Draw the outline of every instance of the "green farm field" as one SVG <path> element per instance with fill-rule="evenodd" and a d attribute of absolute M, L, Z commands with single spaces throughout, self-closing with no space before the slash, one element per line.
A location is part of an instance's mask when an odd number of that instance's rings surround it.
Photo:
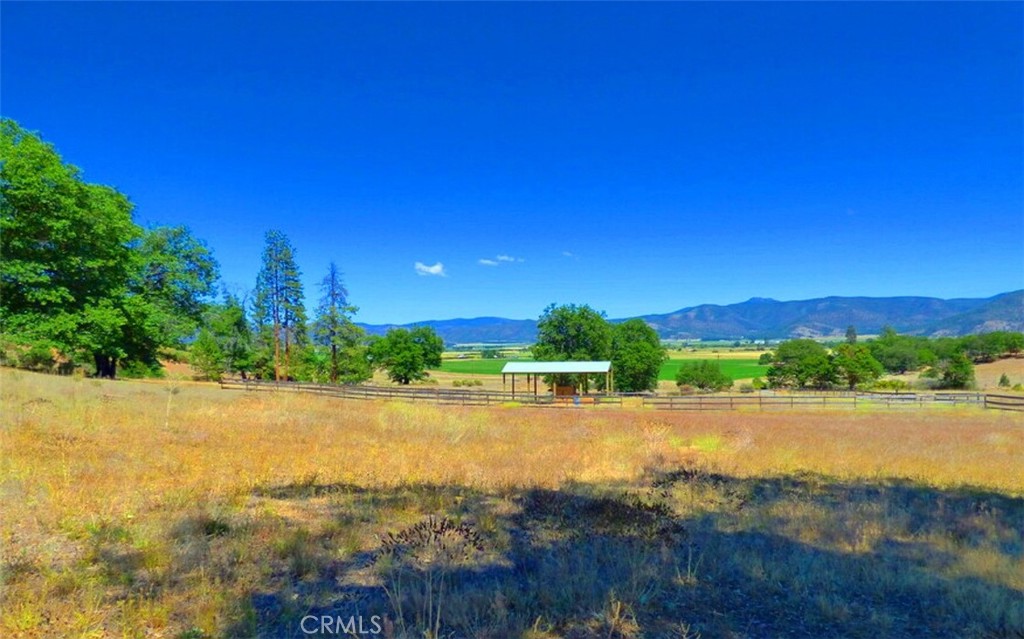
<path fill-rule="evenodd" d="M 464 360 L 446 360 L 442 362 L 441 371 L 451 373 L 471 375 L 499 375 L 505 364 L 510 361 L 529 361 L 526 360 L 483 359 L 468 359 Z M 718 360 L 709 357 L 704 359 L 718 361 L 724 373 L 735 380 L 751 378 L 764 375 L 769 367 L 757 364 L 756 360 L 748 358 L 723 358 Z M 685 359 L 670 359 L 663 363 L 659 375 L 659 380 L 666 381 L 674 381 L 679 369 L 684 362 L 697 360 L 689 358 Z"/>

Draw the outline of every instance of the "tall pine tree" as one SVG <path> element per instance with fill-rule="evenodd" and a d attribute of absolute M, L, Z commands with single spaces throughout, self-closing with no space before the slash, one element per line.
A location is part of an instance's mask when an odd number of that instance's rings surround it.
<path fill-rule="evenodd" d="M 301 274 L 294 258 L 294 250 L 286 236 L 281 231 L 271 230 L 266 235 L 261 269 L 257 278 L 253 307 L 253 316 L 259 336 L 272 350 L 275 380 L 287 379 L 292 347 L 305 342 L 305 329 L 306 319 Z"/>
<path fill-rule="evenodd" d="M 330 380 L 333 385 L 337 383 L 343 367 L 343 360 L 355 350 L 364 332 L 352 322 L 351 317 L 358 309 L 348 303 L 348 292 L 344 286 L 341 273 L 334 262 L 330 262 L 327 273 L 321 282 L 321 291 L 322 295 L 317 311 L 317 317 L 313 327 L 313 337 L 316 342 L 330 349 Z"/>

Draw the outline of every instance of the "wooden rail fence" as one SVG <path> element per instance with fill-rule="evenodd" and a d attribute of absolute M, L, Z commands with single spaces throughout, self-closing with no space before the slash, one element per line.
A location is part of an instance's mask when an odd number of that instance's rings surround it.
<path fill-rule="evenodd" d="M 221 388 L 230 390 L 302 392 L 350 399 L 424 401 L 439 404 L 468 406 L 515 405 L 561 407 L 608 406 L 645 408 L 659 410 L 694 410 L 853 409 L 867 407 L 899 409 L 951 406 L 974 406 L 999 410 L 1024 411 L 1024 396 L 958 392 L 916 393 L 875 393 L 853 392 L 776 393 L 692 395 L 603 394 L 555 398 L 549 395 L 512 394 L 507 392 L 436 388 L 411 388 L 356 385 L 340 386 L 302 383 L 243 380 L 221 382 Z"/>

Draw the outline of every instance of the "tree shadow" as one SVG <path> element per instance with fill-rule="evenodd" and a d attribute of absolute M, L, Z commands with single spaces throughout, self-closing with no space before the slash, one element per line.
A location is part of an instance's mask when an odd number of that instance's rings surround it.
<path fill-rule="evenodd" d="M 326 556 L 303 575 L 281 574 L 251 590 L 240 609 L 248 611 L 230 624 L 226 636 L 293 637 L 345 635 L 337 624 L 322 633 L 321 617 L 340 622 L 362 620 L 362 629 L 382 629 L 380 636 L 421 637 L 436 629 L 442 637 L 688 637 L 1018 637 L 1024 636 L 1024 593 L 1007 574 L 1020 565 L 1024 532 L 1024 499 L 975 488 L 938 489 L 901 480 L 842 480 L 810 473 L 793 476 L 742 478 L 683 467 L 669 472 L 653 472 L 632 491 L 577 483 L 556 489 L 529 489 L 496 494 L 458 485 L 417 484 L 379 490 L 343 485 L 292 485 L 253 491 L 263 498 L 300 500 L 341 491 L 352 499 L 329 513 L 336 521 L 351 522 L 350 508 L 397 506 L 404 508 L 421 498 L 441 506 L 407 527 L 384 527 L 375 546 L 340 558 Z M 804 521 L 823 530 L 800 530 Z M 432 502 L 439 494 L 458 497 Z"/>

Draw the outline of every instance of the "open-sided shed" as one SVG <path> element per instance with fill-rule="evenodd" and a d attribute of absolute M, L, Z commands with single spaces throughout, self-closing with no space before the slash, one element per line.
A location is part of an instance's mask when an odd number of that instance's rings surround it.
<path fill-rule="evenodd" d="M 613 387 L 614 378 L 610 361 L 551 361 L 547 362 L 507 362 L 502 370 L 503 388 L 506 383 L 506 377 L 511 375 L 511 386 L 513 398 L 516 391 L 516 375 L 527 375 L 527 392 L 532 386 L 533 394 L 537 395 L 538 378 L 544 375 L 575 374 L 604 374 L 606 378 L 606 387 L 610 392 Z M 552 392 L 556 392 L 553 387 Z"/>

